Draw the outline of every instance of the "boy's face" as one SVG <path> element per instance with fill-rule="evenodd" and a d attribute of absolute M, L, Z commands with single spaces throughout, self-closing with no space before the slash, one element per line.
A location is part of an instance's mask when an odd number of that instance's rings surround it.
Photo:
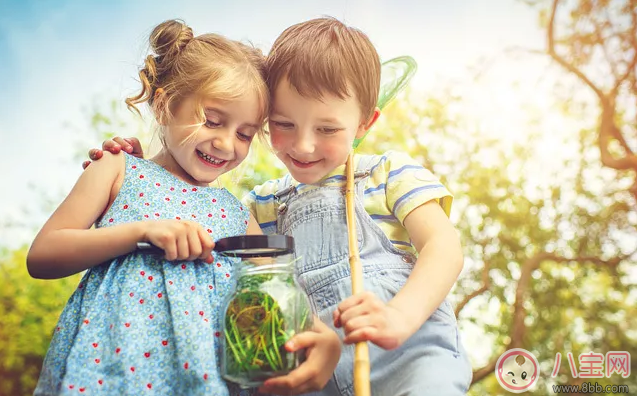
<path fill-rule="evenodd" d="M 365 132 L 365 120 L 362 120 L 360 107 L 355 97 L 350 97 L 344 100 L 330 94 L 324 94 L 321 100 L 301 96 L 287 79 L 282 79 L 275 90 L 269 122 L 269 127 L 271 142 L 277 156 L 285 165 L 294 179 L 302 183 L 309 184 L 316 183 L 336 168 L 345 163 L 355 138 L 363 136 Z"/>

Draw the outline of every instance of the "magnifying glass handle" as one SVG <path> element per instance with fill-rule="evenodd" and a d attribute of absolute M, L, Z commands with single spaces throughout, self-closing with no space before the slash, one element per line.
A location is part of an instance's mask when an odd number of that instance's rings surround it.
<path fill-rule="evenodd" d="M 150 243 L 146 242 L 137 242 L 137 250 L 140 250 L 149 253 L 153 253 L 162 254 L 164 253 L 163 249 L 160 248 Z"/>

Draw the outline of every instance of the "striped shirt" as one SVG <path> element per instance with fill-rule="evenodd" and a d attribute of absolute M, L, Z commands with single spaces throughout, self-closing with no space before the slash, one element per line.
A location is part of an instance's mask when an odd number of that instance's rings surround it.
<path fill-rule="evenodd" d="M 366 182 L 364 193 L 364 206 L 367 212 L 394 245 L 396 248 L 416 254 L 404 224 L 405 218 L 416 208 L 432 200 L 436 200 L 449 217 L 453 197 L 444 185 L 428 170 L 404 153 L 393 151 L 389 151 L 382 155 L 373 156 L 370 162 L 370 176 Z M 284 185 L 282 178 L 269 181 L 256 187 L 244 197 L 243 203 L 249 207 L 255 218 L 263 229 L 276 224 L 278 206 L 273 195 Z M 299 193 L 323 186 L 342 186 L 345 182 L 345 166 L 341 165 L 316 184 L 308 185 L 292 181 Z M 361 160 L 361 155 L 354 155 L 356 165 Z"/>

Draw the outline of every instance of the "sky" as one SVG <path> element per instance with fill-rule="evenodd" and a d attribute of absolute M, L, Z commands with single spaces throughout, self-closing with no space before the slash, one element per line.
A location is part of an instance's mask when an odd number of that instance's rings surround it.
<path fill-rule="evenodd" d="M 216 32 L 234 39 L 248 40 L 266 53 L 278 35 L 288 26 L 317 16 L 330 15 L 365 31 L 376 46 L 382 59 L 408 54 L 418 61 L 418 71 L 411 84 L 414 90 L 425 90 L 443 81 L 461 79 L 467 76 L 467 68 L 481 58 L 499 57 L 509 47 L 542 48 L 543 40 L 535 11 L 518 0 L 379 1 L 343 0 L 301 1 L 289 2 L 280 0 L 190 1 L 93 1 L 65 0 L 52 2 L 36 1 L 0 0 L 0 166 L 0 223 L 15 220 L 21 208 L 39 207 L 46 196 L 54 197 L 53 205 L 68 192 L 81 172 L 81 161 L 74 157 L 78 151 L 77 140 L 88 136 L 90 142 L 78 148 L 83 152 L 100 145 L 102 141 L 92 141 L 87 129 L 87 114 L 94 104 L 114 99 L 123 107 L 123 99 L 138 88 L 137 71 L 146 53 L 148 35 L 155 25 L 166 19 L 181 18 L 198 34 Z M 28 243 L 33 234 L 2 231 L 0 225 L 0 237 L 4 243 Z M 524 72 L 517 67 L 508 67 L 504 72 L 512 79 Z M 33 215 L 29 220 L 39 226 L 46 220 L 46 215 Z"/>

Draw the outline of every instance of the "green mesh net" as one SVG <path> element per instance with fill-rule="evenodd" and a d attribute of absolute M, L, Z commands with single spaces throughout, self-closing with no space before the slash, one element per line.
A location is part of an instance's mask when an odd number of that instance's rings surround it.
<path fill-rule="evenodd" d="M 405 88 L 415 73 L 417 68 L 417 62 L 411 57 L 407 56 L 403 56 L 388 60 L 382 63 L 381 68 L 381 83 L 377 105 L 381 110 Z M 354 140 L 353 147 L 357 148 L 369 131 L 362 137 Z"/>

